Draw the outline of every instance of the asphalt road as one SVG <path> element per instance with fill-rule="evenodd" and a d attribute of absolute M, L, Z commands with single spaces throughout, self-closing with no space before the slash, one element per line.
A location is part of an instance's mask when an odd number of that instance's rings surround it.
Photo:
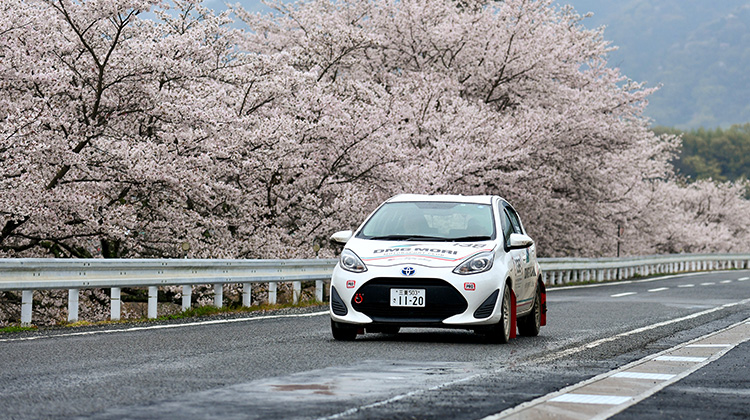
<path fill-rule="evenodd" d="M 731 271 L 584 287 L 553 289 L 548 294 L 548 324 L 538 337 L 517 339 L 506 345 L 487 344 L 480 337 L 465 331 L 406 329 L 395 337 L 371 333 L 352 342 L 335 342 L 330 335 L 328 318 L 318 307 L 303 313 L 175 323 L 56 329 L 36 332 L 0 335 L 0 418 L 17 419 L 74 418 L 97 419 L 207 418 L 250 419 L 334 419 L 480 419 L 495 414 L 750 318 L 750 271 Z M 697 371 L 614 416 L 618 419 L 663 418 L 748 418 L 748 343 L 743 343 Z"/>

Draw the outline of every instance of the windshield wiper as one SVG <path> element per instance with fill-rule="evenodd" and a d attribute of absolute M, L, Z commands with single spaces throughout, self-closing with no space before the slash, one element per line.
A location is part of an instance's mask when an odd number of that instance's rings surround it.
<path fill-rule="evenodd" d="M 450 241 L 461 242 L 474 242 L 490 240 L 493 239 L 489 236 L 484 235 L 480 236 L 469 236 L 453 238 L 449 239 Z"/>
<path fill-rule="evenodd" d="M 393 240 L 416 241 L 451 241 L 451 239 L 440 237 L 421 235 L 410 235 L 400 234 L 398 235 L 393 235 L 377 236 L 371 237 L 368 239 L 377 240 Z"/>

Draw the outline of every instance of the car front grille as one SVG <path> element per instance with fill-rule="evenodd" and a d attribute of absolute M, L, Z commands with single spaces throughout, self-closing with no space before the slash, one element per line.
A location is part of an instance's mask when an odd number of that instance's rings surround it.
<path fill-rule="evenodd" d="M 427 323 L 439 323 L 448 317 L 462 313 L 467 309 L 468 303 L 458 290 L 442 279 L 398 278 L 376 278 L 369 281 L 357 290 L 351 302 L 354 309 L 365 314 L 378 323 L 420 324 Z M 391 288 L 425 289 L 425 307 L 390 307 L 390 292 Z M 361 297 L 361 303 L 357 302 Z"/>

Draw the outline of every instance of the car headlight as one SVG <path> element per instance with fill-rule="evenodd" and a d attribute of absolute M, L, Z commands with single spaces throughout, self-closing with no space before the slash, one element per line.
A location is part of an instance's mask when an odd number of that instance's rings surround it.
<path fill-rule="evenodd" d="M 358 273 L 368 271 L 365 265 L 359 257 L 352 251 L 348 249 L 344 249 L 340 256 L 340 263 L 341 267 L 348 271 L 354 272 Z"/>
<path fill-rule="evenodd" d="M 487 271 L 492 267 L 494 259 L 494 252 L 481 252 L 468 259 L 456 267 L 453 271 L 455 273 L 464 275 L 481 273 Z"/>

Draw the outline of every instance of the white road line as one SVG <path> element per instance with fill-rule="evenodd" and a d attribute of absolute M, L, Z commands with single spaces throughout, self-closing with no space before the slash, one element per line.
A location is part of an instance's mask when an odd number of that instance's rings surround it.
<path fill-rule="evenodd" d="M 699 284 L 702 286 L 707 286 L 714 285 L 717 283 L 713 282 L 706 282 Z"/>
<path fill-rule="evenodd" d="M 699 363 L 703 362 L 709 358 L 703 357 L 698 357 L 676 356 L 659 356 L 653 360 L 659 361 L 663 361 L 686 362 L 690 362 Z"/>
<path fill-rule="evenodd" d="M 537 358 L 527 363 L 545 363 L 583 351 L 617 339 L 675 323 L 695 318 L 727 308 L 750 303 L 750 298 L 737 302 L 726 304 L 710 309 L 686 316 L 639 328 L 613 336 L 605 338 L 560 352 L 550 356 Z M 378 401 L 373 403 L 352 408 L 342 412 L 318 419 L 319 420 L 329 420 L 336 419 L 357 413 L 358 412 L 392 403 L 408 397 L 422 394 L 433 390 L 437 390 L 449 386 L 483 377 L 495 375 L 506 369 L 506 367 L 502 367 L 497 369 L 438 385 L 431 388 L 416 390 L 384 400 Z M 498 415 L 491 415 L 486 418 L 491 419 L 499 418 Z M 626 366 L 635 365 L 636 361 Z M 594 381 L 597 377 L 588 381 Z"/>
<path fill-rule="evenodd" d="M 606 343 L 622 338 L 672 324 L 692 319 L 715 312 L 727 308 L 750 303 L 750 298 L 739 301 L 722 305 L 686 316 L 669 320 L 639 328 L 612 336 L 603 338 L 583 345 L 565 350 L 537 360 L 540 363 L 548 362 L 562 358 L 567 357 L 571 355 L 585 350 L 594 348 Z"/>
<path fill-rule="evenodd" d="M 686 273 L 667 275 L 659 277 L 653 277 L 637 280 L 626 280 L 591 284 L 553 287 L 547 289 L 548 293 L 565 290 L 588 288 L 607 287 L 626 284 L 637 283 L 652 282 L 677 278 L 681 278 L 704 275 L 707 273 L 705 272 L 694 272 L 690 273 Z M 722 271 L 713 271 L 714 274 L 729 272 L 727 269 Z M 750 280 L 750 277 L 744 277 L 738 281 Z M 741 271 L 747 271 L 746 269 Z"/>
<path fill-rule="evenodd" d="M 694 284 L 682 284 L 684 285 L 679 285 L 676 287 L 681 288 L 690 288 L 694 287 Z"/>
<path fill-rule="evenodd" d="M 733 345 L 729 344 L 689 344 L 691 345 L 687 345 L 684 347 L 701 348 L 705 348 L 724 347 L 730 347 Z"/>
<path fill-rule="evenodd" d="M 724 284 L 732 283 L 732 280 L 724 280 L 719 283 Z"/>
<path fill-rule="evenodd" d="M 626 371 L 613 374 L 611 377 L 618 378 L 637 379 L 654 380 L 669 380 L 675 377 L 677 375 L 670 374 L 650 373 L 646 373 Z"/>
<path fill-rule="evenodd" d="M 620 297 L 632 295 L 638 294 L 635 292 L 626 292 L 624 293 L 614 294 L 609 297 L 611 297 L 615 298 Z"/>
<path fill-rule="evenodd" d="M 521 419 L 530 418 L 549 418 L 559 411 L 559 405 L 548 406 L 547 402 L 577 402 L 581 404 L 596 404 L 585 400 L 589 397 L 596 398 L 621 398 L 620 402 L 610 407 L 600 408 L 576 406 L 572 404 L 565 407 L 567 414 L 566 418 L 597 419 L 604 419 L 614 415 L 643 400 L 672 384 L 684 378 L 724 355 L 732 349 L 750 338 L 742 335 L 736 335 L 736 342 L 726 347 L 715 350 L 710 357 L 698 358 L 691 358 L 668 355 L 688 346 L 698 346 L 714 337 L 746 324 L 750 325 L 750 321 L 746 320 L 741 322 L 663 351 L 633 362 L 614 370 L 566 387 L 560 390 L 521 404 L 517 406 L 486 417 L 481 420 L 497 420 L 505 418 Z M 602 387 L 610 378 L 624 378 L 635 379 L 659 380 L 660 382 L 651 385 L 650 389 L 633 396 L 591 395 L 602 389 L 611 389 L 612 382 L 608 382 Z M 682 365 L 682 372 L 674 374 L 666 372 L 662 374 L 638 372 L 638 368 L 651 361 L 669 359 L 701 359 L 701 361 L 690 365 Z M 627 393 L 628 388 L 623 388 L 617 393 Z"/>
<path fill-rule="evenodd" d="M 579 394 L 564 394 L 548 400 L 551 402 L 565 402 L 570 403 L 591 404 L 618 405 L 624 403 L 631 399 L 633 397 L 621 396 L 601 395 Z"/>
<path fill-rule="evenodd" d="M 750 280 L 750 277 L 741 277 L 743 278 L 739 278 L 738 281 L 745 281 Z"/>
<path fill-rule="evenodd" d="M 0 339 L 0 342 L 25 341 L 50 338 L 55 338 L 92 335 L 111 333 L 117 333 L 165 329 L 170 329 L 197 326 L 222 324 L 262 320 L 286 318 L 300 318 L 311 317 L 330 314 L 327 311 L 302 314 L 274 315 L 229 319 L 213 320 L 180 324 L 157 325 L 142 327 L 138 327 L 118 329 L 78 332 L 53 335 L 44 335 L 18 338 L 4 339 Z"/>
<path fill-rule="evenodd" d="M 667 290 L 669 290 L 669 288 L 667 287 L 660 287 L 662 288 L 649 289 L 648 292 L 652 292 L 650 293 L 657 292 Z"/>

